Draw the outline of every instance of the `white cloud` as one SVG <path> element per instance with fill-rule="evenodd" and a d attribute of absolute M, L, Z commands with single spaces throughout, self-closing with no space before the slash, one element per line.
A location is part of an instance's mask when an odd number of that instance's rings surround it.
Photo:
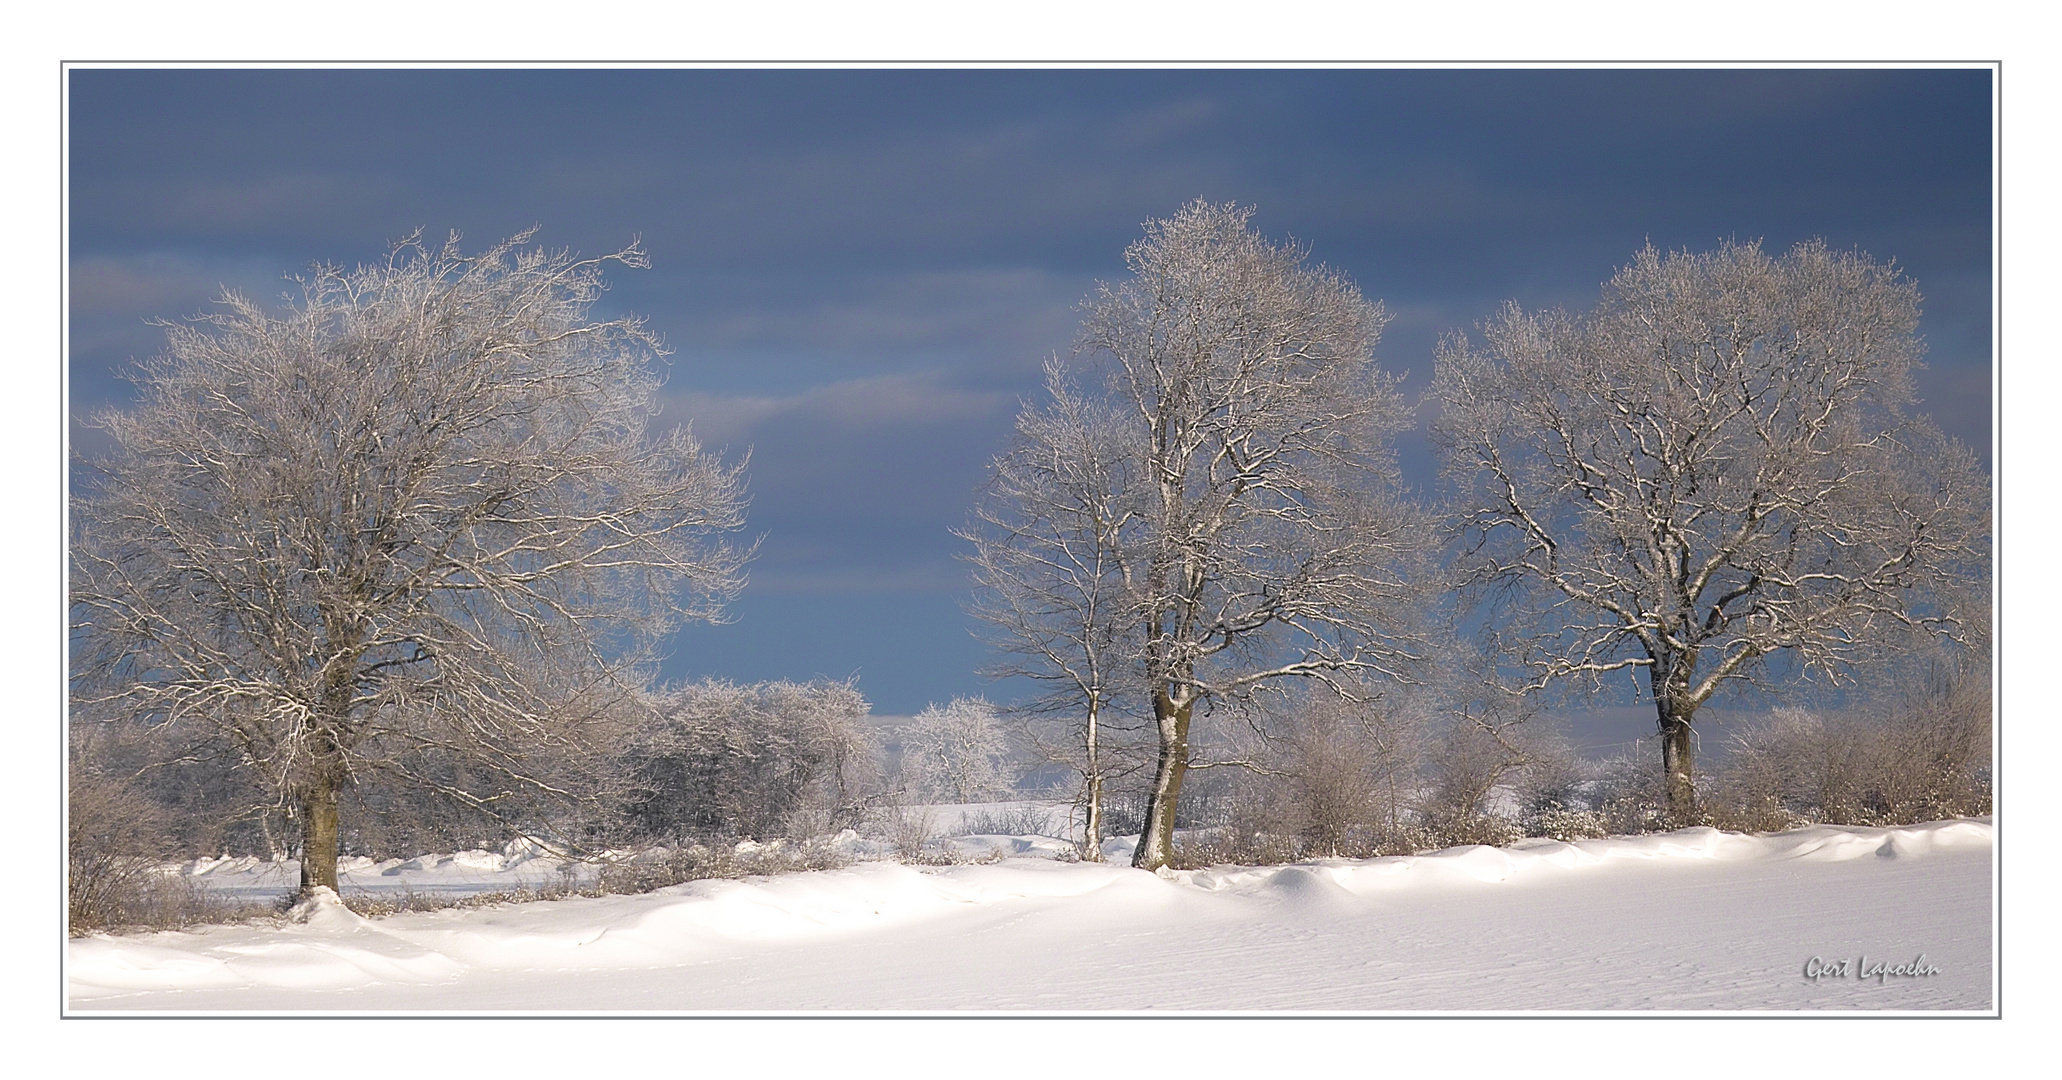
<path fill-rule="evenodd" d="M 1016 404 L 1011 395 L 996 391 L 970 390 L 946 385 L 937 371 L 893 374 L 839 381 L 784 396 L 718 394 L 691 390 L 676 390 L 665 393 L 667 409 L 661 418 L 676 422 L 691 422 L 698 440 L 711 447 L 743 447 L 762 426 L 776 419 L 800 418 L 849 430 L 950 424 L 992 414 Z"/>

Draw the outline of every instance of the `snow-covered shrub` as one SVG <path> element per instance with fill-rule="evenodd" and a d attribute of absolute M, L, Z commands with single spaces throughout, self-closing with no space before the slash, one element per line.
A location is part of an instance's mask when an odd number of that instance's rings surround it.
<path fill-rule="evenodd" d="M 1405 835 L 1425 744 L 1423 718 L 1409 711 L 1350 701 L 1320 689 L 1307 697 L 1286 740 L 1292 763 L 1290 791 L 1306 852 L 1313 855 L 1368 855 L 1396 852 L 1411 841 Z"/>
<path fill-rule="evenodd" d="M 867 832 L 887 841 L 893 848 L 898 860 L 907 863 L 917 861 L 937 834 L 938 816 L 936 808 L 919 803 L 913 805 L 900 789 L 890 789 L 874 801 L 865 825 Z"/>
<path fill-rule="evenodd" d="M 961 831 L 967 835 L 1035 836 L 1065 833 L 1065 813 L 1033 803 L 1021 803 L 1002 809 L 986 809 L 961 815 Z"/>
<path fill-rule="evenodd" d="M 1779 832 L 1811 824 L 1811 818 L 1788 809 L 1780 800 L 1770 797 L 1748 800 L 1731 798 L 1732 792 L 1720 788 L 1706 793 L 1702 806 L 1704 824 L 1719 829 L 1738 832 Z"/>
<path fill-rule="evenodd" d="M 604 864 L 598 879 L 596 892 L 629 896 L 695 880 L 730 879 L 843 868 L 850 862 L 827 838 L 819 837 L 797 842 L 778 840 L 763 845 L 755 842 L 696 844 L 646 850 L 632 857 Z"/>
<path fill-rule="evenodd" d="M 170 859 L 227 853 L 269 856 L 290 848 L 290 829 L 269 796 L 225 738 L 189 738 L 165 725 L 138 722 L 91 700 L 73 700 L 70 721 L 70 749 L 75 784 L 92 776 L 117 777 L 153 823 L 149 855 Z"/>
<path fill-rule="evenodd" d="M 1416 804 L 1419 820 L 1435 846 L 1507 843 L 1523 834 L 1511 815 L 1510 784 L 1521 776 L 1529 758 L 1528 744 L 1533 736 L 1521 723 L 1465 712 L 1450 716 L 1427 746 L 1423 790 Z"/>
<path fill-rule="evenodd" d="M 157 809 L 132 786 L 93 767 L 75 763 L 69 783 L 67 911 L 72 934 L 79 934 L 142 921 L 138 916 L 152 905 L 157 863 L 151 852 L 156 836 Z"/>
<path fill-rule="evenodd" d="M 1961 677 L 1944 680 L 1925 693 L 1917 693 L 1891 712 L 1882 725 L 1878 770 L 1872 792 L 1878 815 L 1885 824 L 1903 824 L 1962 816 L 1978 816 L 1992 813 L 1992 696 L 1987 668 Z"/>
<path fill-rule="evenodd" d="M 928 846 L 914 856 L 900 859 L 905 864 L 929 866 L 992 865 L 1010 857 L 1011 851 L 1003 846 L 991 846 L 984 851 L 971 852 L 954 843 L 939 842 Z"/>
<path fill-rule="evenodd" d="M 68 792 L 67 909 L 69 932 L 74 935 L 132 929 L 160 930 L 264 914 L 267 906 L 214 901 L 190 879 L 168 868 L 160 859 L 170 843 L 165 812 L 130 778 L 109 773 L 95 764 L 74 759 Z"/>
<path fill-rule="evenodd" d="M 1434 849 L 1470 845 L 1502 846 L 1513 842 L 1525 836 L 1524 829 L 1515 820 L 1492 813 L 1478 813 L 1471 815 L 1454 817 L 1442 820 L 1434 827 L 1428 828 L 1430 842 L 1427 846 Z"/>
<path fill-rule="evenodd" d="M 1522 819 L 1542 814 L 1557 808 L 1563 809 L 1589 806 L 1595 786 L 1595 766 L 1581 757 L 1559 732 L 1543 729 L 1527 733 L 1523 763 L 1517 768 L 1514 789 Z"/>
<path fill-rule="evenodd" d="M 1543 810 L 1523 823 L 1528 836 L 1542 837 L 1566 842 L 1575 840 L 1603 838 L 1609 832 L 1607 819 L 1601 811 L 1554 806 Z"/>
<path fill-rule="evenodd" d="M 1990 696 L 1987 678 L 1946 682 L 1934 691 L 1889 704 L 1867 703 L 1828 713 L 1785 706 L 1743 725 L 1732 736 L 1728 759 L 1706 804 L 1707 816 L 1715 826 L 1767 832 L 1806 823 L 1896 825 L 1990 813 Z"/>
<path fill-rule="evenodd" d="M 474 909 L 577 897 L 597 898 L 608 894 L 599 881 L 580 881 L 569 870 L 578 864 L 567 862 L 568 871 L 551 881 L 520 884 L 510 889 L 481 892 L 455 893 L 434 891 L 372 892 L 350 892 L 340 898 L 348 910 L 364 918 L 378 918 L 403 913 Z"/>
<path fill-rule="evenodd" d="M 1306 857 L 1302 841 L 1293 834 L 1272 830 L 1242 813 L 1225 826 L 1205 831 L 1202 835 L 1190 834 L 1179 838 L 1171 865 L 1176 869 L 1199 869 L 1221 865 L 1271 865 L 1298 861 Z"/>
<path fill-rule="evenodd" d="M 1856 823 L 1866 816 L 1864 801 L 1873 748 L 1861 726 L 1801 708 L 1784 707 L 1746 724 L 1733 735 L 1723 802 L 1741 806 L 1765 805 L 1792 810 L 1808 820 Z"/>
<path fill-rule="evenodd" d="M 1589 790 L 1589 806 L 1602 815 L 1607 835 L 1631 835 L 1672 829 L 1667 809 L 1666 792 L 1660 770 L 1661 746 L 1658 739 L 1645 739 L 1636 744 L 1634 750 L 1606 760 L 1599 765 L 1597 779 Z"/>
<path fill-rule="evenodd" d="M 1270 703 L 1250 716 L 1249 737 L 1228 736 L 1227 757 L 1251 764 L 1247 769 L 1211 770 L 1224 778 L 1223 811 L 1213 819 L 1195 823 L 1216 827 L 1206 845 L 1191 844 L 1183 863 L 1205 859 L 1256 864 L 1316 857 L 1358 857 L 1410 851 L 1419 839 L 1410 808 L 1419 786 L 1423 721 L 1415 712 L 1371 701 L 1348 699 L 1321 685 Z"/>
<path fill-rule="evenodd" d="M 1103 802 L 1104 832 L 1107 837 L 1138 836 L 1143 830 L 1146 798 L 1143 792 L 1124 789 L 1107 792 Z"/>
<path fill-rule="evenodd" d="M 1527 760 L 1519 767 L 1514 789 L 1519 809 L 1519 824 L 1525 835 L 1566 841 L 1599 838 L 1609 834 L 1608 820 L 1602 808 L 1601 792 L 1606 788 L 1598 779 L 1599 766 L 1580 757 L 1558 732 L 1536 733 L 1528 747 Z"/>
<path fill-rule="evenodd" d="M 933 802 L 966 803 L 986 801 L 1001 794 L 1007 786 L 1005 767 L 1009 757 L 1009 744 L 994 707 L 983 698 L 957 697 L 944 707 L 932 703 L 898 731 L 902 750 L 900 764 L 902 779 L 917 797 Z"/>
<path fill-rule="evenodd" d="M 656 695 L 648 722 L 623 753 L 630 791 L 624 812 L 633 837 L 651 839 L 810 836 L 857 825 L 875 771 L 875 751 L 864 723 L 870 706 L 850 682 L 737 684 L 710 679 Z"/>

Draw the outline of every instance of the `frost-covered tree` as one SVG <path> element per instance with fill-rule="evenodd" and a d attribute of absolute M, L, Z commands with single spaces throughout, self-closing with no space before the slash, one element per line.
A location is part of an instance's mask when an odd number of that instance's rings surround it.
<path fill-rule="evenodd" d="M 385 263 L 351 270 L 317 265 L 280 311 L 228 292 L 214 312 L 167 327 L 168 351 L 137 370 L 138 405 L 98 416 L 115 449 L 85 477 L 71 553 L 76 693 L 122 706 L 134 718 L 219 734 L 299 823 L 303 888 L 336 885 L 339 793 L 348 785 L 424 785 L 482 811 L 577 795 L 561 766 L 589 748 L 587 734 L 639 686 L 646 645 L 682 619 L 715 619 L 742 584 L 747 551 L 724 541 L 744 520 L 742 471 L 704 452 L 684 429 L 650 434 L 660 344 L 635 318 L 593 319 L 605 263 L 648 265 L 636 246 L 600 260 L 529 248 L 527 232 L 476 255 L 404 241 Z"/>
<path fill-rule="evenodd" d="M 1989 486 L 1970 451 L 1915 414 L 1911 372 L 1920 355 L 1918 290 L 1893 267 L 1811 241 L 1773 258 L 1754 244 L 1727 243 L 1708 253 L 1642 251 L 1607 283 L 1598 306 L 1582 315 L 1505 308 L 1476 343 L 1456 336 L 1440 346 L 1432 394 L 1442 412 L 1434 429 L 1458 503 L 1463 581 L 1492 606 L 1490 624 L 1532 688 L 1641 670 L 1657 711 L 1668 805 L 1677 821 L 1696 819 L 1692 717 L 1721 688 L 1799 673 L 1840 680 L 1913 628 L 1959 635 L 1952 597 L 1981 576 L 1988 557 Z"/>
<path fill-rule="evenodd" d="M 627 816 L 640 838 L 719 837 L 772 837 L 828 833 L 855 823 L 874 775 L 875 751 L 864 724 L 871 708 L 853 683 L 822 681 L 804 684 L 782 681 L 746 685 L 707 680 L 653 695 L 650 718 L 622 755 L 631 776 Z"/>
<path fill-rule="evenodd" d="M 1133 670 L 1140 630 L 1123 544 L 1128 532 L 1136 532 L 1144 506 L 1136 425 L 1106 402 L 1086 397 L 1068 385 L 1063 367 L 1056 362 L 1047 367 L 1047 402 L 1021 413 L 1012 445 L 994 460 L 988 486 L 976 504 L 971 524 L 956 534 L 974 544 L 969 560 L 976 588 L 970 611 L 989 626 L 991 642 L 1003 659 L 987 672 L 998 677 L 1023 676 L 1042 683 L 1045 691 L 1017 707 L 1029 716 L 1071 726 L 1071 745 L 1056 755 L 1082 774 L 1083 858 L 1100 861 L 1105 784 L 1114 766 L 1107 713 L 1122 696 L 1137 697 Z"/>
<path fill-rule="evenodd" d="M 1108 401 L 1129 428 L 1139 498 L 1117 541 L 1126 601 L 1136 625 L 1135 674 L 1156 728 L 1158 756 L 1135 866 L 1156 868 L 1170 861 L 1176 809 L 1191 756 L 1189 734 L 1196 708 L 1290 677 L 1399 676 L 1416 655 L 1407 633 L 1413 584 L 1407 565 L 1423 544 L 1423 518 L 1394 496 L 1397 478 L 1389 441 L 1408 424 L 1408 411 L 1372 354 L 1387 315 L 1337 272 L 1307 265 L 1299 246 L 1271 243 L 1249 227 L 1252 209 L 1197 201 L 1156 222 L 1125 253 L 1129 279 L 1100 285 L 1088 301 L 1077 353 L 1109 362 Z"/>
<path fill-rule="evenodd" d="M 981 698 L 958 697 L 945 706 L 929 705 L 899 730 L 902 774 L 906 782 L 913 782 L 920 796 L 933 801 L 959 803 L 982 802 L 1000 793 L 1005 787 L 1004 770 L 1010 747 L 993 705 Z"/>

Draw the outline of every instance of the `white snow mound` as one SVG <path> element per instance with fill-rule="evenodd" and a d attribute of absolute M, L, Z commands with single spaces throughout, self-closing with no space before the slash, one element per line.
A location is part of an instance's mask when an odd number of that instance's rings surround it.
<path fill-rule="evenodd" d="M 68 945 L 69 1008 L 265 1011 L 546 1010 L 662 1011 L 1251 1009 L 1345 1011 L 1581 1009 L 1990 1009 L 1992 1000 L 1992 823 L 1980 819 L 1892 829 L 1817 827 L 1764 836 L 1695 829 L 1641 837 L 1458 848 L 1416 856 L 1147 874 L 1122 865 L 1015 858 L 984 865 L 913 867 L 885 862 L 773 878 L 696 882 L 645 894 L 358 918 L 328 889 L 317 889 L 284 920 L 128 937 L 90 936 Z M 489 863 L 554 864 L 534 851 L 439 856 L 483 876 Z M 1930 975 L 1867 979 L 1818 976 L 1841 959 L 1857 970 L 1889 963 Z"/>

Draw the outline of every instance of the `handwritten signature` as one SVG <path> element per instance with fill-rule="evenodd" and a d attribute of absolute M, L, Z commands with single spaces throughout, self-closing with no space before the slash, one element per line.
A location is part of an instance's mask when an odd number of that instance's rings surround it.
<path fill-rule="evenodd" d="M 1880 985 L 1892 978 L 1921 978 L 1940 974 L 1940 970 L 1928 962 L 1923 953 L 1909 961 L 1899 963 L 1883 960 L 1869 961 L 1865 955 L 1851 959 L 1843 958 L 1830 960 L 1815 956 L 1806 961 L 1803 968 L 1803 977 L 1814 982 L 1829 979 L 1854 979 L 1858 981 L 1874 980 Z"/>

